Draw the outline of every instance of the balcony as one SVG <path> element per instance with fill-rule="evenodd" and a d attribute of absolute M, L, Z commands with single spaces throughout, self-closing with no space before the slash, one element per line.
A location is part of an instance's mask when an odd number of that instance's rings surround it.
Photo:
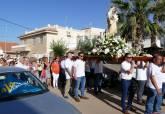
<path fill-rule="evenodd" d="M 30 52 L 31 50 L 31 46 L 29 45 L 22 44 L 20 45 L 12 46 L 12 51 L 17 52 Z"/>

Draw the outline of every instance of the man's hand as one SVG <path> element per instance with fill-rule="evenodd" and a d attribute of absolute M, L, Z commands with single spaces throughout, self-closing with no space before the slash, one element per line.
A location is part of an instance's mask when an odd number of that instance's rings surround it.
<path fill-rule="evenodd" d="M 135 62 L 133 61 L 131 61 L 131 65 L 134 67 L 135 66 Z"/>
<path fill-rule="evenodd" d="M 76 80 L 78 78 L 76 76 L 72 76 L 74 77 L 72 78 Z"/>
<path fill-rule="evenodd" d="M 131 71 L 126 71 L 128 75 L 131 74 Z"/>
<path fill-rule="evenodd" d="M 161 95 L 162 93 L 161 89 L 156 89 L 158 95 Z"/>

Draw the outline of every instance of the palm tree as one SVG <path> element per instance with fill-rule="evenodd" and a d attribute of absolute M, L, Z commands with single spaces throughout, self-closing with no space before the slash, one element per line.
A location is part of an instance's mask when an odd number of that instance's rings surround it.
<path fill-rule="evenodd" d="M 153 47 L 157 46 L 156 43 L 157 37 L 159 36 L 163 36 L 165 33 L 165 31 L 161 25 L 162 24 L 165 22 L 165 14 L 164 10 L 165 12 L 165 6 L 164 8 L 165 4 L 165 1 L 163 0 L 156 0 L 154 5 L 150 8 L 150 10 L 154 15 L 153 20 L 154 18 L 154 23 L 151 23 L 150 28 L 152 31 L 150 34 L 151 34 L 151 46 Z"/>
<path fill-rule="evenodd" d="M 162 7 L 158 7 L 158 5 L 152 4 L 155 2 L 151 0 L 129 0 L 125 1 L 121 0 L 112 0 L 113 4 L 117 6 L 119 9 L 120 15 L 119 13 L 119 18 L 121 23 L 119 23 L 120 25 L 119 29 L 121 36 L 127 40 L 132 40 L 132 45 L 136 51 L 141 51 L 143 47 L 143 39 L 150 36 L 155 36 L 162 30 L 161 26 L 157 23 L 152 23 L 152 20 L 150 15 L 156 15 L 158 11 L 159 8 L 159 12 Z M 161 5 L 160 3 L 159 5 Z M 162 19 L 161 17 L 160 19 Z"/>

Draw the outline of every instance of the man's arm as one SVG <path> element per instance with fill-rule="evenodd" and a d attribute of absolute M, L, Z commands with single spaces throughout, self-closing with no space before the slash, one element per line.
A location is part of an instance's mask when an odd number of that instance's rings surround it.
<path fill-rule="evenodd" d="M 71 76 L 69 77 L 72 77 L 72 73 L 70 72 L 68 68 L 65 68 L 66 72 Z"/>
<path fill-rule="evenodd" d="M 163 73 L 165 73 L 165 64 L 164 64 L 161 71 Z"/>
<path fill-rule="evenodd" d="M 77 67 L 73 66 L 73 78 L 76 79 L 76 68 Z"/>
<path fill-rule="evenodd" d="M 152 83 L 156 89 L 157 93 L 160 95 L 161 94 L 161 90 L 158 86 L 156 80 L 154 76 L 150 76 L 150 79 Z"/>
<path fill-rule="evenodd" d="M 135 67 L 134 62 L 131 63 L 131 68 L 129 69 L 124 69 L 124 65 L 123 68 L 124 72 L 127 72 L 125 73 L 129 74 L 133 73 L 134 67 L 134 65 Z"/>

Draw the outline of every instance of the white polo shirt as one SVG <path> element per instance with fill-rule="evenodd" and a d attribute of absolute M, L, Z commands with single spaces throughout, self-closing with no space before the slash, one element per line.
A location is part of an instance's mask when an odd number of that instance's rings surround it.
<path fill-rule="evenodd" d="M 65 69 L 65 60 L 62 60 L 60 64 L 61 68 L 64 69 Z"/>
<path fill-rule="evenodd" d="M 162 88 L 162 83 L 164 82 L 165 78 L 165 76 L 162 75 L 165 74 L 161 72 L 161 68 L 163 68 L 156 65 L 153 63 L 152 62 L 149 66 L 148 71 L 149 69 L 148 74 L 148 79 L 147 86 L 152 89 L 156 89 L 155 88 L 150 79 L 151 76 L 155 77 L 156 81 L 157 84 L 160 89 Z"/>
<path fill-rule="evenodd" d="M 76 70 L 75 75 L 77 77 L 81 77 L 85 76 L 85 61 L 78 59 L 74 62 L 74 66 Z"/>
<path fill-rule="evenodd" d="M 127 74 L 129 73 L 125 72 L 131 69 L 131 63 L 127 62 L 128 61 L 123 61 L 121 64 L 121 74 L 120 75 L 121 79 L 130 80 L 132 79 L 133 75 L 133 73 Z"/>
<path fill-rule="evenodd" d="M 71 72 L 72 72 L 73 62 L 71 59 L 67 58 L 64 63 L 65 71 L 66 79 L 70 79 L 71 78 L 67 71 L 65 70 L 67 69 Z"/>

